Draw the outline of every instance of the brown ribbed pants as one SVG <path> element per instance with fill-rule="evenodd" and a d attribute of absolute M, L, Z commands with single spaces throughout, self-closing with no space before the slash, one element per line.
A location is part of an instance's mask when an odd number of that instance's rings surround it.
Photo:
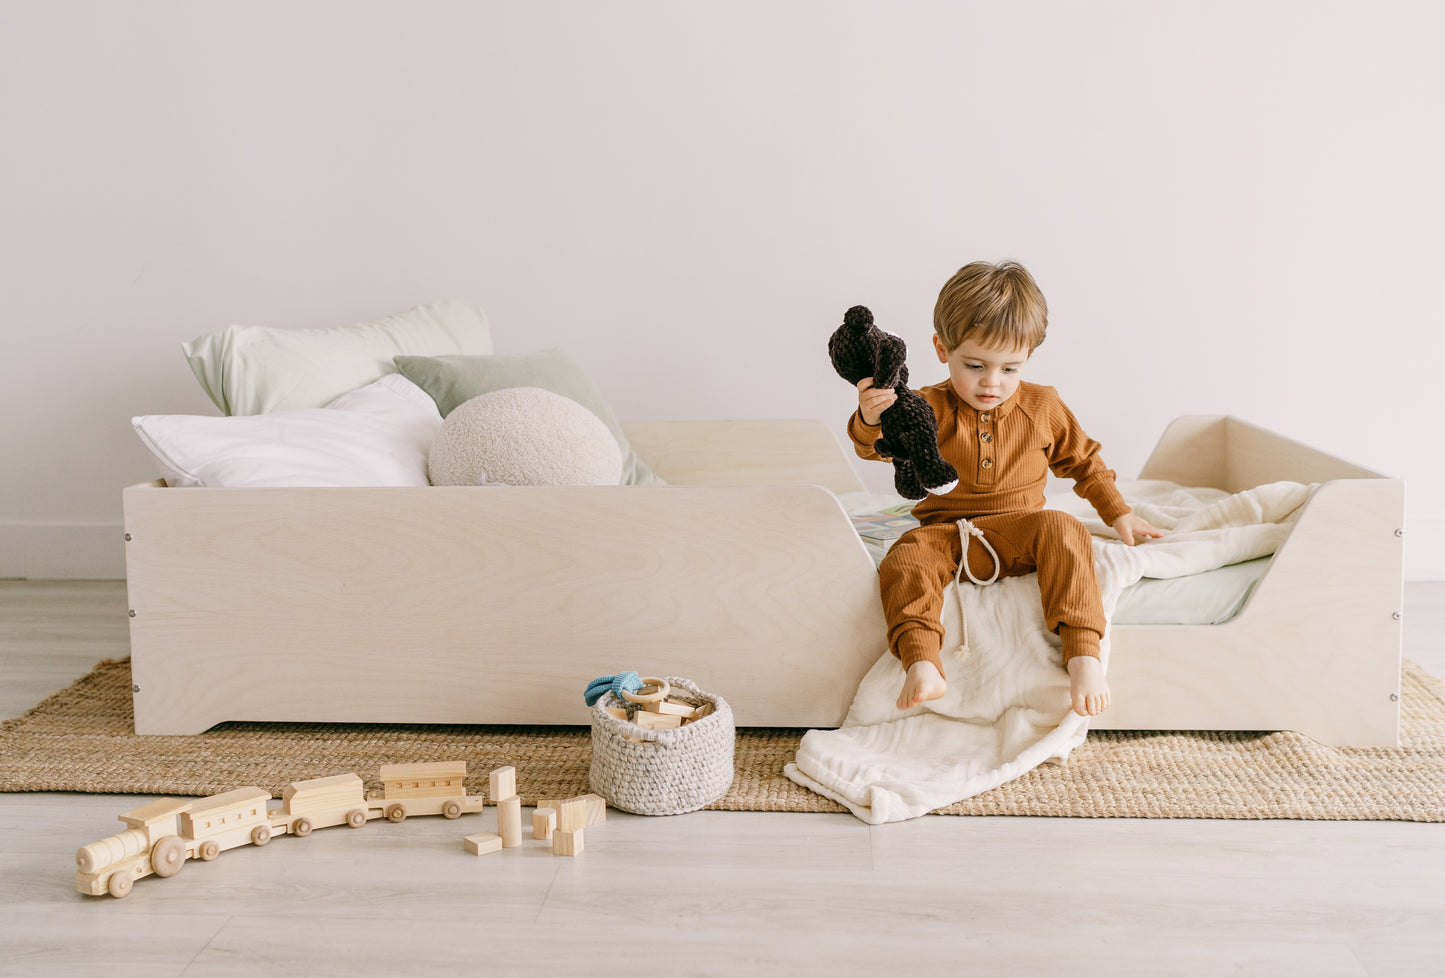
<path fill-rule="evenodd" d="M 1062 639 L 1064 662 L 1080 654 L 1098 657 L 1105 621 L 1090 537 L 1082 522 L 1062 511 L 1042 510 L 1037 512 L 978 517 L 971 521 L 999 554 L 999 577 L 1020 576 L 1037 570 L 1047 628 Z M 904 534 L 891 546 L 880 565 L 880 588 L 888 629 L 889 647 L 906 668 L 918 661 L 930 661 L 943 672 L 940 654 L 943 638 L 941 617 L 944 589 L 954 576 L 961 556 L 960 530 L 954 521 L 923 525 Z M 986 580 L 993 574 L 993 559 L 977 538 L 969 537 L 968 564 L 975 577 Z"/>

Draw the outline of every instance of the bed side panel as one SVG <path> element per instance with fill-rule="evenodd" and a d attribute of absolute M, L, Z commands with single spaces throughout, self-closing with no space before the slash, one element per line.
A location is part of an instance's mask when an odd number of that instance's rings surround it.
<path fill-rule="evenodd" d="M 621 487 L 235 490 L 138 488 L 125 494 L 136 727 L 139 733 L 195 733 L 225 719 L 360 722 L 588 723 L 582 692 L 593 677 L 623 671 L 685 676 L 729 700 L 742 726 L 833 726 L 840 723 L 863 674 L 886 648 L 874 566 L 834 496 L 818 487 L 769 488 Z"/>

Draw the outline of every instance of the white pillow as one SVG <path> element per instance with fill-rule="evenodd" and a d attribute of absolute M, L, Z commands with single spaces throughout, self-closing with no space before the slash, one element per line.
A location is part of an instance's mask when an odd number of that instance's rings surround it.
<path fill-rule="evenodd" d="M 487 317 L 476 305 L 464 302 L 444 302 L 421 306 L 374 321 L 322 329 L 287 329 L 234 325 L 205 334 L 181 347 L 196 377 L 217 407 L 230 416 L 322 407 L 340 395 L 394 372 L 393 356 L 402 355 L 491 354 L 492 346 Z"/>
<path fill-rule="evenodd" d="M 344 394 L 325 407 L 239 417 L 152 415 L 132 418 L 132 424 L 170 486 L 198 486 L 222 488 L 309 486 L 427 486 L 427 452 L 443 420 L 433 400 L 418 386 L 396 373 Z"/>

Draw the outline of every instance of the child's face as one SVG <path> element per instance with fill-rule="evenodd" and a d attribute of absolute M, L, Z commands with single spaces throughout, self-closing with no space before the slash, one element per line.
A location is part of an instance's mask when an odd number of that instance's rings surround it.
<path fill-rule="evenodd" d="M 946 350 L 936 333 L 933 339 L 939 361 L 948 365 L 952 386 L 956 393 L 970 406 L 980 411 L 987 411 L 1004 403 L 1017 389 L 1021 379 L 1021 372 L 1031 353 L 1026 347 L 989 348 L 965 338 L 952 352 Z"/>

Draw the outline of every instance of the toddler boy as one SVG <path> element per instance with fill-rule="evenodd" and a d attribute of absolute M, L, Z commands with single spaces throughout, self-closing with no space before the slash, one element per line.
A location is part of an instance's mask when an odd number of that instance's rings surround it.
<path fill-rule="evenodd" d="M 1075 713 L 1094 717 L 1109 706 L 1110 692 L 1099 657 L 1105 622 L 1089 533 L 1074 516 L 1043 508 L 1048 472 L 1075 481 L 1075 490 L 1129 546 L 1164 533 L 1133 514 L 1114 485 L 1114 474 L 1099 458 L 1100 445 L 1088 437 L 1053 388 L 1020 381 L 1029 356 L 1044 341 L 1048 314 L 1044 297 L 1026 268 L 1014 262 L 974 262 L 959 270 L 943 287 L 934 311 L 934 346 L 940 362 L 948 366 L 949 380 L 917 391 L 930 403 L 938 420 L 940 453 L 959 470 L 959 485 L 946 495 L 930 495 L 912 509 L 921 524 L 894 542 L 878 571 L 890 648 L 907 670 L 897 707 L 903 710 L 943 696 L 947 689 L 941 659 L 943 590 L 956 573 L 963 551 L 958 520 L 967 519 L 984 534 L 998 561 L 977 537 L 968 537 L 967 565 L 974 577 L 1019 576 L 1037 570 L 1047 627 L 1060 637 Z M 873 446 L 880 436 L 880 413 L 897 399 L 893 389 L 876 389 L 869 377 L 859 382 L 859 406 L 847 425 L 857 453 L 864 459 L 882 459 Z"/>

